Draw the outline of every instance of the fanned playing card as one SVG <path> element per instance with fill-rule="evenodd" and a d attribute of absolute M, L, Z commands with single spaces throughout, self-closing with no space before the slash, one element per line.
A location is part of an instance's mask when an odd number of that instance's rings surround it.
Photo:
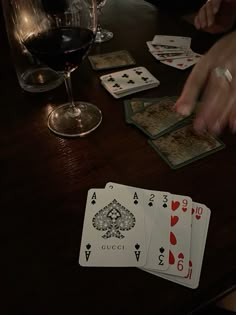
<path fill-rule="evenodd" d="M 141 193 L 136 191 L 130 191 L 126 189 L 120 189 L 115 191 L 111 191 L 103 189 L 90 189 L 88 193 L 86 207 L 83 229 L 80 251 L 79 262 L 81 266 L 109 266 L 113 267 L 124 266 L 143 266 L 146 261 L 145 225 Z"/>
<path fill-rule="evenodd" d="M 207 235 L 210 218 L 211 213 L 209 208 L 202 204 L 194 202 L 192 206 L 192 219 L 191 240 L 191 244 L 189 265 L 188 272 L 186 276 L 184 277 L 169 275 L 163 273 L 159 273 L 154 271 L 147 271 L 155 275 L 165 279 L 179 284 L 193 289 L 197 288 L 199 284 L 202 266 Z"/>
<path fill-rule="evenodd" d="M 155 35 L 152 41 L 148 41 L 147 44 L 149 50 L 152 55 L 163 64 L 176 68 L 180 70 L 184 70 L 196 64 L 200 59 L 201 55 L 192 51 L 190 47 L 191 45 L 191 38 L 189 37 L 161 35 Z"/>
<path fill-rule="evenodd" d="M 129 69 L 108 74 L 100 77 L 101 83 L 113 97 L 118 98 L 126 96 L 130 94 L 153 88 L 159 86 L 160 81 L 155 78 L 146 68 L 142 67 L 137 67 L 135 68 Z"/>
<path fill-rule="evenodd" d="M 191 44 L 191 38 L 189 37 L 164 35 L 155 35 L 152 41 L 152 44 L 155 45 L 164 45 L 173 47 L 190 48 Z"/>
<path fill-rule="evenodd" d="M 192 125 L 192 121 L 190 120 L 176 129 L 167 133 L 160 137 L 154 140 L 148 140 L 151 145 L 168 164 L 171 168 L 176 169 L 186 165 L 195 161 L 218 151 L 224 148 L 225 146 L 221 140 L 215 137 L 209 133 L 205 133 L 201 135 L 196 134 L 193 129 Z"/>
<path fill-rule="evenodd" d="M 165 53 L 175 52 L 173 53 L 180 52 L 184 52 L 185 50 L 185 49 L 180 47 L 176 47 L 164 45 L 153 44 L 152 41 L 147 41 L 146 43 L 148 48 L 150 52 Z"/>
<path fill-rule="evenodd" d="M 209 222 L 210 218 L 210 210 L 203 204 L 192 202 L 191 198 L 186 196 L 171 194 L 167 192 L 149 190 L 108 182 L 105 189 L 90 189 L 88 193 L 80 251 L 79 262 L 81 266 L 137 267 L 147 272 L 165 279 L 194 289 L 198 287 L 199 283 Z"/>
<path fill-rule="evenodd" d="M 202 55 L 193 52 L 191 55 L 184 57 L 178 56 L 181 58 L 177 58 L 169 57 L 164 60 L 160 60 L 160 62 L 169 66 L 176 68 L 180 70 L 184 70 L 196 64 L 200 59 Z"/>
<path fill-rule="evenodd" d="M 140 192 L 142 196 L 143 200 L 142 201 L 143 209 L 145 217 L 145 232 L 146 250 L 148 251 L 151 235 L 152 229 L 156 218 L 155 217 L 157 209 L 156 210 L 155 203 L 157 198 L 158 192 L 153 192 L 146 190 L 134 187 L 124 185 L 112 182 L 110 182 L 106 184 L 105 188 L 109 190 L 116 191 L 122 189 L 126 189 L 133 192 Z"/>
<path fill-rule="evenodd" d="M 189 51 L 179 52 L 173 52 L 161 53 L 153 51 L 152 54 L 156 59 L 160 61 L 171 60 L 186 58 L 192 58 L 190 57 L 194 56 L 194 52 L 191 50 L 187 50 Z"/>
<path fill-rule="evenodd" d="M 188 266 L 190 255 L 191 229 L 191 220 L 192 202 L 191 197 L 172 194 L 171 207 L 171 215 L 170 239 L 169 262 L 169 266 L 168 270 L 163 272 L 167 274 L 182 276 L 186 276 L 188 271 Z"/>
<path fill-rule="evenodd" d="M 105 188 L 115 191 L 124 188 L 134 192 L 139 192 L 142 196 L 143 200 L 142 201 L 143 209 L 145 216 L 145 229 L 146 249 L 148 253 L 152 236 L 153 229 L 155 230 L 155 234 L 153 238 L 153 241 L 159 249 L 154 251 L 154 255 L 161 260 L 165 260 L 166 254 L 168 257 L 169 243 L 170 219 L 169 198 L 169 194 L 164 192 L 142 189 L 134 187 L 122 185 L 114 182 L 110 182 L 106 184 Z M 161 267 L 157 269 L 167 268 L 165 264 L 165 267 Z M 146 264 L 149 265 L 148 258 Z M 164 200 L 164 203 L 161 203 L 161 200 Z"/>
<path fill-rule="evenodd" d="M 170 244 L 169 240 L 170 226 L 170 218 L 171 214 L 170 210 L 171 194 L 167 192 L 162 192 L 150 192 L 149 200 L 152 194 L 153 195 L 158 198 L 153 198 L 153 201 L 148 201 L 153 203 L 153 207 L 155 207 L 156 211 L 155 216 L 155 220 L 152 229 L 149 246 L 148 248 L 146 264 L 145 263 L 144 269 L 161 270 L 166 270 L 169 266 L 169 252 Z"/>

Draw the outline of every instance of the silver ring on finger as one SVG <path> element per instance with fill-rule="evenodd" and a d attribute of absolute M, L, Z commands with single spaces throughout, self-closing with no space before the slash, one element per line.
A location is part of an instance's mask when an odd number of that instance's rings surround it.
<path fill-rule="evenodd" d="M 228 83 L 231 83 L 233 78 L 232 74 L 231 73 L 228 68 L 220 67 L 216 67 L 214 70 L 214 72 L 218 78 L 222 78 L 226 79 Z"/>

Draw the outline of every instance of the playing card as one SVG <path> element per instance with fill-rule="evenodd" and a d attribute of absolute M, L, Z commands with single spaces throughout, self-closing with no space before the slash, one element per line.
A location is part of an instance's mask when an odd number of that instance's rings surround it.
<path fill-rule="evenodd" d="M 159 35 L 155 35 L 152 41 L 152 44 L 155 45 L 162 45 L 178 47 L 185 48 L 190 48 L 191 44 L 191 38 L 189 37 L 175 36 Z"/>
<path fill-rule="evenodd" d="M 145 234 L 147 255 L 146 262 L 144 268 L 148 268 L 156 270 L 164 270 L 168 268 L 168 259 L 170 244 L 169 240 L 170 226 L 170 209 L 171 195 L 167 192 L 156 191 L 141 189 L 134 187 L 126 186 L 116 183 L 110 182 L 107 183 L 105 188 L 111 190 L 115 191 L 123 188 L 128 189 L 134 192 L 142 192 L 143 198 L 143 208 L 145 215 Z"/>
<path fill-rule="evenodd" d="M 192 124 L 191 120 L 182 124 L 181 126 L 174 130 L 169 132 L 158 138 L 153 140 L 148 140 L 151 145 L 160 155 L 168 164 L 171 168 L 176 169 L 193 162 L 194 161 L 202 158 L 224 148 L 225 146 L 221 140 L 208 133 L 207 132 L 201 135 L 196 134 L 193 129 Z"/>
<path fill-rule="evenodd" d="M 171 194 L 171 219 L 170 226 L 171 224 L 170 233 L 170 239 L 169 262 L 169 267 L 167 271 L 164 271 L 164 273 L 174 275 L 182 276 L 186 276 L 188 271 L 188 265 L 190 257 L 191 228 L 191 221 L 192 201 L 190 197 Z"/>
<path fill-rule="evenodd" d="M 150 52 L 164 53 L 177 52 L 184 52 L 185 50 L 185 49 L 180 47 L 176 47 L 164 45 L 158 45 L 152 44 L 152 42 L 151 41 L 147 41 L 146 43 Z"/>
<path fill-rule="evenodd" d="M 188 50 L 184 52 L 165 52 L 167 53 L 151 52 L 151 53 L 156 59 L 160 61 L 171 60 L 178 59 L 189 58 L 193 56 L 194 56 L 194 54 L 192 50 Z"/>
<path fill-rule="evenodd" d="M 200 60 L 201 56 L 200 54 L 194 53 L 192 55 L 187 57 L 174 59 L 175 58 L 168 58 L 165 60 L 161 60 L 161 63 L 165 64 L 178 69 L 180 70 L 184 70 L 194 65 Z"/>
<path fill-rule="evenodd" d="M 93 69 L 96 70 L 103 70 L 107 69 L 116 68 L 133 65 L 135 64 L 135 61 L 128 51 L 124 50 L 119 50 L 121 51 L 117 51 L 101 54 L 93 55 L 88 57 L 89 60 Z"/>
<path fill-rule="evenodd" d="M 199 203 L 194 202 L 192 206 L 192 218 L 191 241 L 190 258 L 189 263 L 189 267 L 187 275 L 183 277 L 168 275 L 149 270 L 150 273 L 168 280 L 179 284 L 193 289 L 197 288 L 199 284 L 202 266 L 207 235 L 210 218 L 210 209 L 204 205 Z"/>
<path fill-rule="evenodd" d="M 171 213 L 170 210 L 171 194 L 167 192 L 150 192 L 150 196 L 154 195 L 158 197 L 153 199 L 153 206 L 156 210 L 155 219 L 152 229 L 147 255 L 146 262 L 145 266 L 143 268 L 147 269 L 158 270 L 166 270 L 169 266 L 169 252 L 170 244 L 169 240 L 170 226 L 170 217 Z"/>
<path fill-rule="evenodd" d="M 79 262 L 81 266 L 143 266 L 146 261 L 145 222 L 141 193 L 134 190 L 130 191 L 129 189 L 121 188 L 115 191 L 102 189 L 90 189 L 88 193 L 86 207 L 83 229 L 80 251 Z"/>
<path fill-rule="evenodd" d="M 172 128 L 176 127 L 179 124 L 186 120 L 188 117 L 182 115 L 173 110 L 173 107 L 175 103 L 175 99 L 167 97 L 163 97 L 158 100 L 154 103 L 146 107 L 144 110 L 137 112 L 130 116 L 130 121 L 137 127 L 152 139 L 154 139 L 162 135 L 167 132 Z"/>
<path fill-rule="evenodd" d="M 156 195 L 149 197 L 153 199 L 149 201 L 147 201 L 148 198 L 145 192 L 147 192 L 145 190 L 138 188 L 135 187 L 122 185 L 117 183 L 110 182 L 106 184 L 105 189 L 108 189 L 113 191 L 118 190 L 124 188 L 130 190 L 128 191 L 133 191 L 140 192 L 140 190 L 143 197 L 143 209 L 145 217 L 144 222 L 145 220 L 145 233 L 146 249 L 148 252 L 148 249 L 150 241 L 151 233 L 153 225 L 155 218 L 155 208 L 151 205 L 151 201 L 153 206 L 154 199 L 157 198 Z M 149 207 L 147 207 L 148 203 L 150 203 Z"/>
<path fill-rule="evenodd" d="M 161 83 L 144 67 L 137 67 L 135 68 L 129 69 L 121 71 L 116 72 L 106 75 L 100 77 L 102 85 L 116 98 L 118 98 L 134 93 L 148 89 L 156 87 Z"/>
<path fill-rule="evenodd" d="M 152 98 L 148 99 L 138 98 L 139 99 L 134 98 L 136 99 L 125 100 L 124 102 L 125 118 L 127 123 L 132 123 L 131 116 L 134 114 L 143 110 L 154 102 L 160 99 L 156 98 Z"/>
<path fill-rule="evenodd" d="M 138 100 L 137 101 L 129 100 L 125 100 L 124 102 L 125 118 L 127 123 L 132 123 L 131 119 L 130 118 L 133 114 L 144 109 L 143 104 L 143 102 Z"/>

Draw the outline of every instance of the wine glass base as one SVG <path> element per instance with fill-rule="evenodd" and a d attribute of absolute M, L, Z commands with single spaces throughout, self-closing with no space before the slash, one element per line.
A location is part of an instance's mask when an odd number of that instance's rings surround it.
<path fill-rule="evenodd" d="M 101 30 L 97 32 L 95 39 L 95 43 L 100 43 L 108 41 L 113 38 L 113 34 L 112 32 L 105 29 L 101 29 Z"/>
<path fill-rule="evenodd" d="M 69 103 L 64 104 L 58 107 L 49 114 L 48 121 L 48 128 L 54 133 L 61 136 L 66 137 L 82 137 L 90 133 L 96 129 L 101 123 L 102 119 L 102 114 L 100 110 L 94 105 L 89 103 L 83 102 L 74 102 L 75 106 L 73 109 Z"/>

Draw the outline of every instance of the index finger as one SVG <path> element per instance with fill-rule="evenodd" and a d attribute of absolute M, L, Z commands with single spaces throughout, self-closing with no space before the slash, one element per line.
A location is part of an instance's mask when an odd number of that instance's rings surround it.
<path fill-rule="evenodd" d="M 213 9 L 213 13 L 215 14 L 218 13 L 220 6 L 222 2 L 222 0 L 214 0 L 212 1 L 211 1 Z"/>
<path fill-rule="evenodd" d="M 185 115 L 189 115 L 192 111 L 195 105 L 196 101 L 197 101 L 207 79 L 210 72 L 210 67 L 207 60 L 208 60 L 206 56 L 203 56 L 200 61 L 196 64 L 189 76 L 185 84 L 181 94 L 175 105 L 175 110 L 181 114 Z"/>

